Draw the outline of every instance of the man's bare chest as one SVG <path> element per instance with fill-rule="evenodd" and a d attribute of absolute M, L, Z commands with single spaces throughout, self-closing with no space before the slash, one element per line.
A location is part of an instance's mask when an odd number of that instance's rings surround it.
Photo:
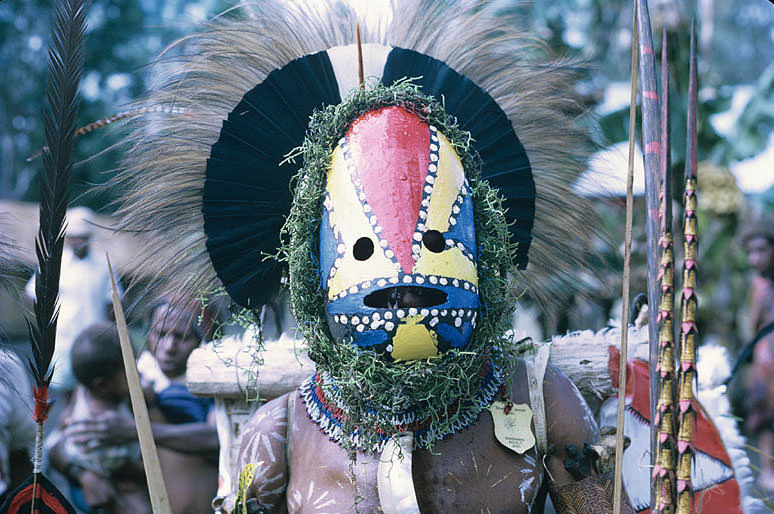
<path fill-rule="evenodd" d="M 474 512 L 493 513 L 512 513 L 529 512 L 541 485 L 542 467 L 535 447 L 529 449 L 522 455 L 508 449 L 496 440 L 491 415 L 484 411 L 474 425 L 436 444 L 432 452 L 425 450 L 414 451 L 411 456 L 411 473 L 418 504 L 422 513 Z M 377 482 L 380 455 L 370 456 L 359 454 L 356 462 L 352 463 L 338 445 L 330 441 L 301 411 L 294 410 L 288 428 L 289 435 L 288 460 L 290 474 L 286 496 L 289 513 L 326 512 L 354 512 L 355 498 L 359 499 L 358 508 L 362 513 L 381 512 Z"/>

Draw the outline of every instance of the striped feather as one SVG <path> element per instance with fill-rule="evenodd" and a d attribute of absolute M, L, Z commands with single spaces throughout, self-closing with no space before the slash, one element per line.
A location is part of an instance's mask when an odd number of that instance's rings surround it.
<path fill-rule="evenodd" d="M 79 101 L 77 94 L 82 71 L 83 55 L 83 43 L 86 20 L 86 6 L 83 0 L 63 0 L 56 3 L 54 20 L 52 28 L 52 46 L 49 52 L 49 65 L 47 91 L 47 109 L 45 119 L 45 136 L 48 149 L 43 154 L 44 171 L 40 175 L 40 225 L 35 245 L 38 262 L 35 286 L 34 321 L 28 321 L 32 345 L 33 359 L 30 364 L 38 386 L 47 386 L 51 378 L 52 370 L 50 366 L 55 344 L 58 309 L 59 281 L 65 231 L 65 216 L 69 198 L 69 189 L 72 166 L 72 155 Z"/>

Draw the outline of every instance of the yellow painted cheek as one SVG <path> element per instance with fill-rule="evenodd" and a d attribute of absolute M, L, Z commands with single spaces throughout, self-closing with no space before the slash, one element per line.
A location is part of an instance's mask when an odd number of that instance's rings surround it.
<path fill-rule="evenodd" d="M 477 273 L 474 264 L 463 254 L 461 250 L 455 247 L 447 249 L 440 253 L 434 253 L 423 247 L 421 251 L 420 257 L 414 269 L 414 273 L 425 275 L 438 275 L 467 281 L 477 286 Z"/>
<path fill-rule="evenodd" d="M 396 333 L 392 341 L 393 347 L 391 355 L 395 361 L 400 361 L 417 360 L 437 357 L 440 355 L 437 348 L 437 337 L 435 333 L 429 331 L 425 326 L 420 323 L 425 316 L 417 315 L 405 318 L 405 322 L 399 325 L 396 330 Z"/>
<path fill-rule="evenodd" d="M 375 258 L 380 249 L 375 249 L 374 255 L 366 261 L 358 261 L 352 256 L 350 247 L 348 247 L 348 252 L 342 259 L 342 265 L 328 282 L 330 299 L 344 290 L 367 281 L 374 281 L 379 278 L 384 278 L 398 275 L 392 263 L 384 257 L 383 259 Z"/>
<path fill-rule="evenodd" d="M 372 279 L 381 278 L 398 277 L 398 272 L 394 264 L 384 253 L 363 208 L 351 179 L 341 151 L 337 146 L 333 154 L 330 168 L 328 173 L 326 189 L 329 194 L 334 211 L 329 214 L 335 236 L 340 237 L 345 246 L 344 254 L 340 256 L 341 264 L 328 282 L 328 294 L 330 298 L 353 286 Z M 359 261 L 354 258 L 352 251 L 356 241 L 362 237 L 370 237 L 374 245 L 374 252 L 366 261 Z"/>
<path fill-rule="evenodd" d="M 449 230 L 449 219 L 451 215 L 451 210 L 464 181 L 464 171 L 461 161 L 444 135 L 438 132 L 439 142 L 439 156 L 437 173 L 430 201 L 426 223 L 428 230 L 437 230 L 442 233 Z"/>

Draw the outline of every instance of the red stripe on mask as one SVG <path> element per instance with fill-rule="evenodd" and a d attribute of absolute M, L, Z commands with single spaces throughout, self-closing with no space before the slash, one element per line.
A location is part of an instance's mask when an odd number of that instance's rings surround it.
<path fill-rule="evenodd" d="M 415 115 L 400 107 L 392 106 L 368 112 L 354 121 L 347 132 L 347 139 L 366 199 L 382 230 L 381 235 L 388 243 L 405 273 L 411 273 L 414 265 L 411 248 L 421 202 L 424 183 L 428 172 L 430 139 L 428 125 Z"/>

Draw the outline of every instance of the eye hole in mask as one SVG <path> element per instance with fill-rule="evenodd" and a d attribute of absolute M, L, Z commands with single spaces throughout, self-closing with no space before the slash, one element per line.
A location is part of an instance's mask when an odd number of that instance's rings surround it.
<path fill-rule="evenodd" d="M 425 247 L 429 250 L 434 253 L 440 253 L 444 250 L 445 246 L 445 240 L 443 236 L 439 231 L 435 230 L 430 230 L 424 233 L 423 240 L 422 238 Z"/>
<path fill-rule="evenodd" d="M 374 251 L 374 246 L 373 242 L 370 238 L 364 237 L 360 237 L 356 242 L 353 248 L 353 255 L 356 260 L 361 261 L 365 261 L 373 255 Z"/>

